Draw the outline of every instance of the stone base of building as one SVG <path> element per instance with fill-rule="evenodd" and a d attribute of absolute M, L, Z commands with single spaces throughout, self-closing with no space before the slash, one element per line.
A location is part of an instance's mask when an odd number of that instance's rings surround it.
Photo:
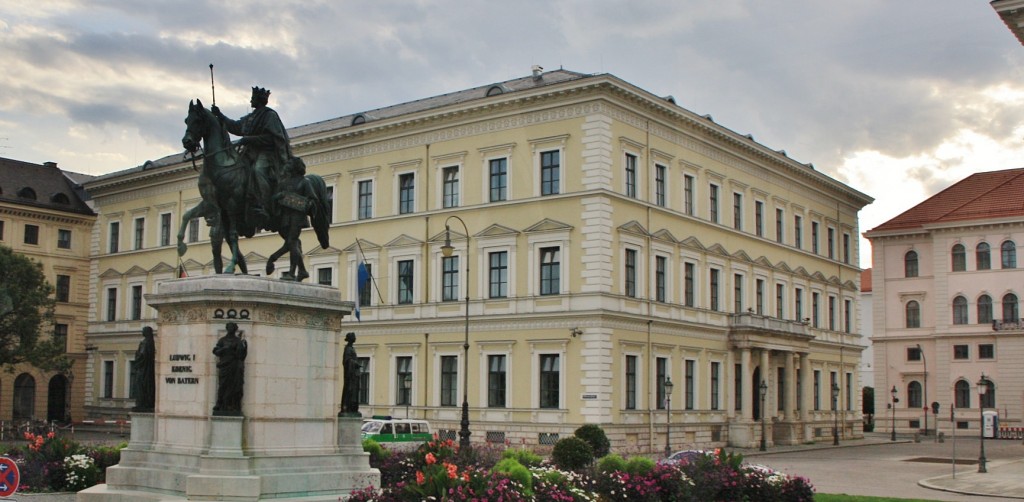
<path fill-rule="evenodd" d="M 369 466 L 369 456 L 361 450 L 360 418 L 337 417 L 341 320 L 349 311 L 332 288 L 241 276 L 219 276 L 167 281 L 148 300 L 160 313 L 157 335 L 157 399 L 154 413 L 133 413 L 130 444 L 122 451 L 120 463 L 107 469 L 107 482 L 78 493 L 78 502 L 207 500 L 252 501 L 271 499 L 281 501 L 336 501 L 367 485 L 379 486 L 380 473 Z M 235 322 L 248 345 L 241 416 L 212 416 L 217 393 L 217 367 L 212 351 L 227 322 Z"/>

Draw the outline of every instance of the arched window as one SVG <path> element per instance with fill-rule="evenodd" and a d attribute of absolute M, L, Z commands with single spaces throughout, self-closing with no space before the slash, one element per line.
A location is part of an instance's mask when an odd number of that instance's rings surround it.
<path fill-rule="evenodd" d="M 15 379 L 13 399 L 13 420 L 30 420 L 36 418 L 34 410 L 35 398 L 35 381 L 33 377 L 26 373 L 22 373 Z"/>
<path fill-rule="evenodd" d="M 962 296 L 956 296 L 953 301 L 953 324 L 957 325 L 968 324 L 968 303 L 966 298 Z"/>
<path fill-rule="evenodd" d="M 907 391 L 907 404 L 908 408 L 922 408 L 922 386 L 918 381 L 913 381 L 908 384 Z"/>
<path fill-rule="evenodd" d="M 970 408 L 971 396 L 971 384 L 965 380 L 961 379 L 954 384 L 955 408 Z"/>
<path fill-rule="evenodd" d="M 907 303 L 905 308 L 906 312 L 906 328 L 920 328 L 920 306 L 918 302 L 912 300 Z"/>
<path fill-rule="evenodd" d="M 991 297 L 987 295 L 983 295 L 978 298 L 977 305 L 977 322 L 980 324 L 988 324 L 992 322 L 993 318 L 993 306 Z"/>
<path fill-rule="evenodd" d="M 62 204 L 66 205 L 70 203 L 70 201 L 67 195 L 63 193 L 56 193 L 51 196 L 51 201 L 55 203 Z"/>
<path fill-rule="evenodd" d="M 36 192 L 30 187 L 22 187 L 18 192 L 18 197 L 31 200 L 36 200 L 37 198 Z"/>
<path fill-rule="evenodd" d="M 996 408 L 996 391 L 994 383 L 987 378 L 983 380 L 985 382 L 987 389 L 984 395 L 981 396 L 981 406 L 985 408 Z"/>
<path fill-rule="evenodd" d="M 918 277 L 918 256 L 916 251 L 910 251 L 905 254 L 905 277 Z"/>
<path fill-rule="evenodd" d="M 991 268 L 990 253 L 990 247 L 987 243 L 983 242 L 977 245 L 976 250 L 976 266 L 977 270 L 988 270 Z"/>
<path fill-rule="evenodd" d="M 1001 244 L 1001 268 L 1008 269 L 1016 268 L 1016 254 L 1015 243 L 1012 241 L 1006 241 Z"/>
<path fill-rule="evenodd" d="M 1002 320 L 1005 322 L 1015 322 L 1019 320 L 1018 303 L 1017 295 L 1010 293 L 1003 296 L 1002 302 L 1003 312 Z"/>
<path fill-rule="evenodd" d="M 957 272 L 962 271 L 966 271 L 966 254 L 965 247 L 961 244 L 955 244 L 952 249 L 952 271 Z"/>

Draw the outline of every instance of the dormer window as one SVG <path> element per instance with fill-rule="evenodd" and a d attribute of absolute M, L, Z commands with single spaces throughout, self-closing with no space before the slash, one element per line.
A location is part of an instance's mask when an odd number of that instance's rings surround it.
<path fill-rule="evenodd" d="M 18 192 L 18 197 L 26 199 L 35 200 L 37 199 L 36 192 L 32 188 L 28 187 L 22 187 Z"/>
<path fill-rule="evenodd" d="M 355 126 L 356 125 L 364 124 L 366 123 L 366 119 L 365 115 L 361 114 L 357 114 L 352 120 L 351 125 Z"/>
<path fill-rule="evenodd" d="M 56 193 L 51 196 L 50 200 L 54 203 L 67 205 L 71 203 L 67 195 L 63 193 Z"/>

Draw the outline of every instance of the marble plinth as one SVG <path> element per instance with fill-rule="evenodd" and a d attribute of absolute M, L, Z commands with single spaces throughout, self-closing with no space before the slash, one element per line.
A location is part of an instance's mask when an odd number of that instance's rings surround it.
<path fill-rule="evenodd" d="M 342 319 L 351 312 L 352 302 L 341 302 L 337 288 L 245 276 L 215 276 L 172 280 L 160 284 L 156 294 L 147 295 L 147 303 L 157 309 L 157 400 L 153 414 L 133 414 L 131 440 L 118 465 L 107 470 L 107 483 L 78 493 L 79 502 L 210 500 L 251 501 L 268 499 L 313 501 L 343 499 L 352 491 L 371 484 L 379 486 L 379 472 L 369 466 L 369 456 L 362 451 L 359 431 L 360 419 L 337 418 L 341 389 L 340 370 Z M 229 322 L 235 322 L 248 345 L 241 417 L 211 416 L 217 392 L 216 358 L 211 352 Z"/>

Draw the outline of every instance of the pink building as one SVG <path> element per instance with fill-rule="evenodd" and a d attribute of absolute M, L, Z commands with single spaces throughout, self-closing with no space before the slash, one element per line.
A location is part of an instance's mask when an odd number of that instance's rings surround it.
<path fill-rule="evenodd" d="M 1020 321 L 1021 300 L 1024 296 L 1024 269 L 1018 267 L 1017 245 L 1024 243 L 1024 168 L 974 174 L 864 234 L 872 243 L 872 334 L 875 388 L 876 430 L 890 431 L 894 421 L 897 432 L 950 431 L 953 426 L 978 432 L 980 405 L 999 412 L 1001 425 L 1020 426 L 1024 407 L 1024 326 Z M 894 418 L 889 409 L 894 388 L 897 399 Z M 978 382 L 987 382 L 987 393 L 979 397 Z M 938 415 L 932 413 L 932 402 L 940 404 Z M 956 405 L 956 414 L 951 423 L 950 407 Z"/>

